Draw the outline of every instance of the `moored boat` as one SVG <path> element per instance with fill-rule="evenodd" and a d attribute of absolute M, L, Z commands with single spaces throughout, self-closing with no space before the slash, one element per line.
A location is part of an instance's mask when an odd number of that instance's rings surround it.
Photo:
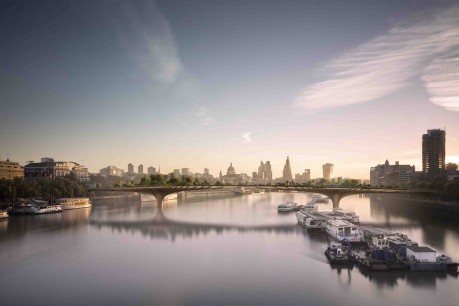
<path fill-rule="evenodd" d="M 343 245 L 342 243 L 332 242 L 329 245 L 329 246 L 325 252 L 325 254 L 331 265 L 332 264 L 338 264 L 351 265 L 355 262 L 354 261 L 351 255 L 351 249 L 350 245 Z"/>
<path fill-rule="evenodd" d="M 244 188 L 245 187 L 238 187 L 238 188 L 234 190 L 235 195 L 247 195 L 252 193 L 252 191 Z"/>
<path fill-rule="evenodd" d="M 60 207 L 64 210 L 74 209 L 83 208 L 87 208 L 92 206 L 90 199 L 82 197 L 83 198 L 60 198 L 56 200 L 56 203 L 60 205 Z"/>
<path fill-rule="evenodd" d="M 33 214 L 33 213 L 35 206 L 29 203 L 25 204 L 26 203 L 18 203 L 20 204 L 16 204 L 11 207 L 10 206 L 7 210 L 8 215 L 22 215 Z"/>
<path fill-rule="evenodd" d="M 313 195 L 311 202 L 316 203 L 327 203 L 329 202 L 329 198 L 327 196 L 323 196 L 318 194 L 314 194 L 316 195 Z"/>
<path fill-rule="evenodd" d="M 289 212 L 293 211 L 297 207 L 297 203 L 295 203 L 287 201 L 286 203 L 279 204 L 278 207 L 278 212 Z"/>
<path fill-rule="evenodd" d="M 339 219 L 328 219 L 327 222 L 326 230 L 330 238 L 336 241 L 341 242 L 345 240 L 352 244 L 358 244 L 364 242 L 363 236 L 358 226 L 345 220 Z"/>
<path fill-rule="evenodd" d="M 299 224 L 311 231 L 321 230 L 325 230 L 326 228 L 326 222 L 328 219 L 328 217 L 315 211 L 300 210 L 296 213 L 296 217 L 298 221 Z"/>
<path fill-rule="evenodd" d="M 37 207 L 35 206 L 32 210 L 31 214 L 41 214 L 58 213 L 63 211 L 63 209 L 58 205 L 47 205 L 49 206 L 45 206 Z"/>
<path fill-rule="evenodd" d="M 0 210 L 0 219 L 3 219 L 8 218 L 8 214 L 7 210 Z"/>
<path fill-rule="evenodd" d="M 353 223 L 358 224 L 359 222 L 359 217 L 356 213 L 352 211 L 346 210 L 340 208 L 336 208 L 334 209 L 333 210 L 333 214 L 337 215 L 343 219 Z"/>

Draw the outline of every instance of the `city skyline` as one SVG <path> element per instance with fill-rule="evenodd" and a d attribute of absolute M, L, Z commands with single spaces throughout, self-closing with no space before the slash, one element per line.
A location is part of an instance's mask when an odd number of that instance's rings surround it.
<path fill-rule="evenodd" d="M 311 168 L 311 177 L 321 177 L 323 163 L 334 163 L 334 176 L 369 179 L 369 168 L 387 159 L 415 166 L 418 172 L 422 169 L 421 136 L 429 129 L 446 128 L 446 162 L 459 162 L 459 96 L 455 70 L 458 61 L 456 23 L 459 7 L 454 1 L 428 1 L 373 1 L 366 7 L 358 1 L 349 1 L 344 5 L 336 1 L 305 2 L 295 1 L 233 1 L 228 4 L 205 1 L 178 4 L 173 1 L 142 1 L 99 3 L 84 1 L 72 4 L 55 1 L 28 3 L 20 1 L 4 2 L 0 12 L 4 24 L 0 29 L 0 64 L 2 68 L 0 91 L 2 110 L 0 117 L 0 159 L 9 158 L 22 164 L 46 156 L 81 163 L 94 172 L 111 164 L 125 169 L 127 164 L 161 167 L 163 173 L 170 173 L 176 168 L 208 169 L 215 175 L 232 161 L 239 172 L 251 174 L 262 160 L 271 160 L 273 177 L 281 177 L 286 155 L 291 157 L 292 174 Z"/>

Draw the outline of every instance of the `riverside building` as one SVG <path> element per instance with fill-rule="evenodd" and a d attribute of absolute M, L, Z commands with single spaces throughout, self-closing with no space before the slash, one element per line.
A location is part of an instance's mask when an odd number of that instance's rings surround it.
<path fill-rule="evenodd" d="M 102 176 L 108 177 L 109 176 L 119 176 L 119 177 L 123 176 L 124 172 L 125 171 L 115 166 L 107 166 L 106 168 L 100 169 L 99 174 Z"/>
<path fill-rule="evenodd" d="M 80 182 L 86 182 L 90 181 L 88 169 L 82 165 L 75 162 L 65 161 L 54 161 L 53 158 L 46 157 L 42 158 L 40 162 L 31 162 L 24 167 L 24 176 L 26 180 L 30 180 L 55 179 L 58 177 L 64 177 L 73 173 Z"/>
<path fill-rule="evenodd" d="M 384 164 L 380 164 L 375 166 L 370 169 L 370 184 L 373 186 L 399 186 L 411 181 L 415 179 L 415 166 L 407 165 L 400 165 L 398 161 L 395 162 L 395 165 L 390 165 L 387 159 Z"/>
<path fill-rule="evenodd" d="M 8 159 L 5 161 L 1 161 L 0 159 L 0 179 L 11 180 L 12 180 L 17 177 L 19 178 L 23 178 L 24 176 L 24 167 L 20 166 L 18 162 L 13 162 Z"/>

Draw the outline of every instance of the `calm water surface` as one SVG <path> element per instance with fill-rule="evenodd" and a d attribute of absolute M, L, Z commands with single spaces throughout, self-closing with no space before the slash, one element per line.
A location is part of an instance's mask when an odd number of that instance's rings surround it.
<path fill-rule="evenodd" d="M 160 212 L 153 203 L 133 201 L 98 202 L 90 209 L 74 210 L 52 215 L 14 217 L 0 223 L 0 305 L 282 305 L 459 305 L 459 280 L 457 275 L 442 273 L 395 273 L 391 272 L 369 273 L 355 267 L 351 269 L 336 269 L 329 266 L 323 253 L 327 245 L 327 236 L 320 233 L 309 233 L 297 225 L 294 213 L 278 214 L 276 208 L 279 203 L 290 199 L 304 205 L 310 198 L 310 194 L 288 193 L 259 193 L 240 197 L 167 203 Z M 429 209 L 410 205 L 409 200 L 384 196 L 359 197 L 349 196 L 341 201 L 341 208 L 357 211 L 362 222 L 405 233 L 422 245 L 427 245 L 459 261 L 459 223 L 445 213 L 434 213 Z M 322 204 L 320 210 L 332 210 L 331 204 Z"/>

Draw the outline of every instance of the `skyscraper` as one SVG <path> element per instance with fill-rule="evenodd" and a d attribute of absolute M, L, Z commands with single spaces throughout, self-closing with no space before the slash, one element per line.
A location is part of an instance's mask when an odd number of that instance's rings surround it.
<path fill-rule="evenodd" d="M 422 167 L 424 176 L 426 180 L 434 180 L 443 177 L 445 174 L 445 131 L 440 129 L 427 130 L 427 134 L 422 135 Z"/>
<path fill-rule="evenodd" d="M 289 157 L 287 156 L 286 162 L 284 166 L 283 173 L 283 180 L 288 181 L 292 181 L 293 179 L 292 175 L 291 168 L 289 160 Z"/>
<path fill-rule="evenodd" d="M 140 164 L 138 167 L 138 172 L 139 174 L 143 174 L 143 164 Z"/>
<path fill-rule="evenodd" d="M 323 171 L 323 177 L 324 179 L 330 181 L 333 175 L 333 169 L 334 165 L 330 163 L 325 163 L 327 164 L 322 165 Z"/>
<path fill-rule="evenodd" d="M 128 166 L 128 173 L 134 173 L 134 165 L 131 163 L 129 163 Z"/>
<path fill-rule="evenodd" d="M 262 181 L 266 179 L 265 176 L 265 166 L 263 162 L 264 161 L 261 161 L 259 166 L 258 169 L 258 179 Z"/>
<path fill-rule="evenodd" d="M 264 180 L 269 183 L 272 181 L 272 171 L 270 161 L 266 161 L 265 166 L 265 175 Z"/>

